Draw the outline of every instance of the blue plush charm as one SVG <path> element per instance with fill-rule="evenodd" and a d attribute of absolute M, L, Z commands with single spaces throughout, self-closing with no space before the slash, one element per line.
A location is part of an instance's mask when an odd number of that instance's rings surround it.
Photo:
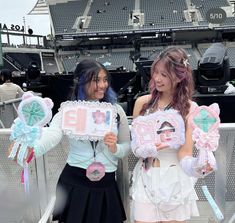
<path fill-rule="evenodd" d="M 27 147 L 34 147 L 34 142 L 41 137 L 41 131 L 42 127 L 46 125 L 50 120 L 52 116 L 52 112 L 53 102 L 48 98 L 42 98 L 38 96 L 34 96 L 31 92 L 27 92 L 22 96 L 22 100 L 18 108 L 18 118 L 15 119 L 13 124 L 11 128 L 12 130 L 11 135 L 9 139 L 15 141 L 13 148 L 8 158 L 14 159 L 18 151 L 17 160 L 18 164 L 24 167 L 28 163 L 24 162 L 27 156 Z"/>
<path fill-rule="evenodd" d="M 38 96 L 34 96 L 31 92 L 27 92 L 22 96 L 22 100 L 18 108 L 18 118 L 15 119 L 13 124 L 11 128 L 12 130 L 10 140 L 14 141 L 14 145 L 9 156 L 10 159 L 14 159 L 17 154 L 17 163 L 23 167 L 22 175 L 21 180 L 24 184 L 25 192 L 29 195 L 29 184 L 28 163 L 33 159 L 34 150 L 27 159 L 28 151 L 28 147 L 33 148 L 36 140 L 40 138 L 41 134 L 41 130 L 43 126 L 47 124 L 50 120 L 52 116 L 52 112 L 53 102 L 48 98 L 42 98 Z"/>
<path fill-rule="evenodd" d="M 16 141 L 15 142 L 10 155 L 8 157 L 14 159 L 18 150 L 19 145 L 20 145 L 20 149 L 18 153 L 17 160 L 18 164 L 22 165 L 20 166 L 24 166 L 23 162 L 27 155 L 27 151 L 26 153 L 28 147 L 33 147 L 34 143 L 35 140 L 40 138 L 41 134 L 41 128 L 37 126 L 30 126 L 26 124 L 21 120 L 18 117 L 17 120 L 16 118 L 12 127 L 12 131 L 11 133 L 10 140 Z"/>

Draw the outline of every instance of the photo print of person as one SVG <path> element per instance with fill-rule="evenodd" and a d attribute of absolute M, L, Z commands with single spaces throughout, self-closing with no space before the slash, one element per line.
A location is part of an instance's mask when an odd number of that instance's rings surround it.
<path fill-rule="evenodd" d="M 109 128 L 110 122 L 110 111 L 103 111 L 97 110 L 93 112 L 92 111 L 92 116 L 94 124 L 94 130 L 97 131 L 105 131 Z"/>
<path fill-rule="evenodd" d="M 163 143 L 171 142 L 175 136 L 174 137 L 175 128 L 170 122 L 166 121 L 164 121 L 161 125 L 159 129 L 157 131 L 158 136 L 159 134 L 160 142 Z"/>

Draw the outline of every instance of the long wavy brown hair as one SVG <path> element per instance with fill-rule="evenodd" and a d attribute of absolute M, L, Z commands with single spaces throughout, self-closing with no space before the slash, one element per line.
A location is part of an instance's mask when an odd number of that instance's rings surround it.
<path fill-rule="evenodd" d="M 172 46 L 168 47 L 162 52 L 159 55 L 154 61 L 151 67 L 151 79 L 149 83 L 149 89 L 151 97 L 148 103 L 144 104 L 141 111 L 142 116 L 146 111 L 146 109 L 150 108 L 160 97 L 161 92 L 157 91 L 155 82 L 153 74 L 160 60 L 165 66 L 166 72 L 172 84 L 176 76 L 180 81 L 176 86 L 173 96 L 171 107 L 179 111 L 182 116 L 185 120 L 190 108 L 190 100 L 192 100 L 192 96 L 194 89 L 194 84 L 192 74 L 192 68 L 188 62 L 188 58 L 187 54 L 183 48 Z"/>

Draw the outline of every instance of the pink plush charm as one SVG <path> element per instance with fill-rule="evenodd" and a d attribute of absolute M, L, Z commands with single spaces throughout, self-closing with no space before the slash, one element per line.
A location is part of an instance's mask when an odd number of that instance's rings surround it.
<path fill-rule="evenodd" d="M 212 105 L 208 106 L 198 106 L 190 116 L 189 118 L 189 122 L 191 123 L 193 128 L 193 132 L 192 137 L 195 143 L 195 147 L 199 150 L 199 154 L 198 159 L 197 168 L 203 171 L 203 166 L 206 166 L 207 161 L 213 169 L 216 169 L 216 161 L 213 152 L 214 150 L 215 152 L 218 147 L 219 140 L 220 134 L 219 136 L 218 128 L 220 123 L 219 112 L 220 112 L 219 107 L 217 103 L 213 103 Z"/>

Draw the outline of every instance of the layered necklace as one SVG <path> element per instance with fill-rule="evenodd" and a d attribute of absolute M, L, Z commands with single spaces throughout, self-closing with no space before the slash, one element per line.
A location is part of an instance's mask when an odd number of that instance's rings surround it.
<path fill-rule="evenodd" d="M 170 109 L 172 105 L 172 102 L 169 103 L 163 106 L 160 106 L 158 101 L 157 103 L 157 98 L 156 98 L 151 106 L 149 110 L 150 110 L 150 113 L 154 112 L 157 107 L 157 110 L 162 111 L 164 111 Z"/>

